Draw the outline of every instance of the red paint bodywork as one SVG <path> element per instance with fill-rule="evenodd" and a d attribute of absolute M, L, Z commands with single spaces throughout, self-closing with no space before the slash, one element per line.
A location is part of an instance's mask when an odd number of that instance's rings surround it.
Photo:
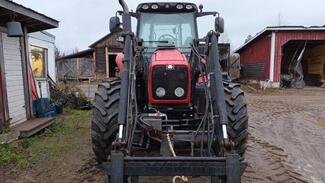
<path fill-rule="evenodd" d="M 124 55 L 123 53 L 118 53 L 116 57 L 115 61 L 118 67 L 120 74 L 121 75 L 123 73 L 124 67 L 123 63 Z"/>
<path fill-rule="evenodd" d="M 155 52 L 152 56 L 151 62 L 149 68 L 148 89 L 148 101 L 150 105 L 165 104 L 186 104 L 190 103 L 191 97 L 191 87 L 190 66 L 185 56 L 180 51 L 176 49 L 171 49 L 173 50 L 159 50 Z M 170 65 L 179 66 L 186 66 L 188 71 L 188 94 L 186 98 L 181 100 L 168 100 L 164 99 L 162 100 L 154 99 L 152 92 L 152 80 L 153 80 L 152 76 L 153 68 L 156 66 L 162 66 L 160 65 L 166 66 Z M 174 79 L 177 80 L 177 78 Z"/>

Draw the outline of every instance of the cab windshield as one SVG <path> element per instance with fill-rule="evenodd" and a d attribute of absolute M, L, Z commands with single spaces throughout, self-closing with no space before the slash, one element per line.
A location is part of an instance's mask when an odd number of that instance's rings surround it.
<path fill-rule="evenodd" d="M 141 13 L 140 20 L 138 36 L 143 39 L 144 43 L 144 47 L 150 48 L 154 48 L 161 44 L 165 43 L 172 44 L 179 48 L 189 48 L 191 44 L 197 35 L 195 25 L 195 18 L 193 13 L 178 13 L 173 14 L 153 13 Z"/>

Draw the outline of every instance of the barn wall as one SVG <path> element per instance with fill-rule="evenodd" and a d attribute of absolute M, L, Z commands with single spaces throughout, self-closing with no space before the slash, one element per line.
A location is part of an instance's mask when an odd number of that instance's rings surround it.
<path fill-rule="evenodd" d="M 99 48 L 95 48 L 95 52 L 96 58 L 95 57 L 96 63 L 96 73 L 105 74 L 106 74 L 106 62 L 105 47 L 97 47 Z"/>
<path fill-rule="evenodd" d="M 282 48 L 288 41 L 295 40 L 308 40 L 306 41 L 324 40 L 325 42 L 325 31 L 279 31 L 281 32 L 276 32 L 276 45 L 275 60 L 275 64 L 274 79 L 276 82 L 280 82 L 281 74 L 281 68 L 282 52 Z"/>
<path fill-rule="evenodd" d="M 83 79 L 89 79 L 95 77 L 95 70 L 94 65 L 93 58 L 85 57 L 81 57 L 79 58 L 72 58 L 64 59 L 57 61 L 58 73 L 58 78 L 59 80 L 70 79 L 78 79 L 76 80 Z"/>
<path fill-rule="evenodd" d="M 242 70 L 243 74 L 243 78 L 246 78 L 258 80 L 264 80 L 269 79 L 270 58 L 271 40 L 271 35 L 266 35 L 252 43 L 245 49 L 240 53 L 240 57 L 241 65 L 243 66 Z M 245 74 L 245 72 L 249 72 L 249 74 Z"/>
<path fill-rule="evenodd" d="M 123 51 L 123 45 L 119 40 L 121 36 L 121 33 L 110 33 L 89 47 L 96 49 L 95 50 L 96 75 L 97 79 L 101 79 L 109 77 L 109 75 L 113 74 L 109 72 L 111 65 L 110 67 L 111 60 L 108 58 L 110 58 L 110 54 L 118 53 Z"/>

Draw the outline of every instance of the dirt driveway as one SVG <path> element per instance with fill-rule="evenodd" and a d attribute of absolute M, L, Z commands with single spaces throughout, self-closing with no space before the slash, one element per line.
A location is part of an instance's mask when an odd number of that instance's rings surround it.
<path fill-rule="evenodd" d="M 311 182 L 320 183 L 325 182 L 325 90 L 318 88 L 307 88 L 303 90 L 282 90 L 266 94 L 248 94 L 247 101 L 249 105 L 249 116 L 250 114 L 249 129 L 250 135 L 247 155 L 247 159 L 249 166 L 243 178 L 244 182 Z"/>
<path fill-rule="evenodd" d="M 325 181 L 325 89 L 308 88 L 304 90 L 279 90 L 266 93 L 268 94 L 254 93 L 247 93 L 247 100 L 250 118 L 249 125 L 249 140 L 246 158 L 249 165 L 245 173 L 242 178 L 243 182 L 310 182 L 321 183 Z M 60 183 L 67 182 L 106 182 L 105 175 L 96 167 L 91 150 L 91 143 L 89 137 L 89 124 L 87 123 L 85 130 L 81 130 L 77 138 L 67 137 L 73 145 L 69 145 L 61 154 L 33 163 L 26 169 L 20 168 L 0 169 L 1 183 L 12 182 L 56 182 Z M 170 178 L 142 178 L 141 182 L 151 183 L 170 182 Z M 200 178 L 191 181 L 197 183 L 207 182 L 208 178 Z M 58 144 L 62 141 L 56 141 Z"/>

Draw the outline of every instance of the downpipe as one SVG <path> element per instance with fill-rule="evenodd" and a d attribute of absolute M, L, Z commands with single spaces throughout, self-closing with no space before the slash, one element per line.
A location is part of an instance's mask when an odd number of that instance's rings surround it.
<path fill-rule="evenodd" d="M 211 95 L 213 103 L 213 108 L 214 120 L 217 121 L 217 113 L 219 116 L 219 120 L 221 127 L 223 142 L 225 147 L 229 147 L 229 140 L 227 131 L 228 119 L 226 107 L 227 107 L 225 102 L 226 100 L 224 92 L 223 80 L 219 56 L 218 39 L 219 35 L 220 34 L 213 31 L 210 31 L 207 36 L 208 39 L 207 44 L 211 43 L 211 48 L 206 50 L 208 50 L 208 54 L 210 69 L 210 79 Z M 219 134 L 221 133 L 216 133 Z"/>

